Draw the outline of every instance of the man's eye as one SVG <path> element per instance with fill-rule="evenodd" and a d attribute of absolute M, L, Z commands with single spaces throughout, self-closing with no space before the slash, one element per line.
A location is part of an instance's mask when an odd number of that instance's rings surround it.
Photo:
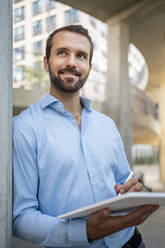
<path fill-rule="evenodd" d="M 59 51 L 57 54 L 62 56 L 67 54 L 66 53 L 65 51 L 64 51 Z"/>
<path fill-rule="evenodd" d="M 86 56 L 83 54 L 78 54 L 78 57 L 82 59 L 86 59 Z"/>

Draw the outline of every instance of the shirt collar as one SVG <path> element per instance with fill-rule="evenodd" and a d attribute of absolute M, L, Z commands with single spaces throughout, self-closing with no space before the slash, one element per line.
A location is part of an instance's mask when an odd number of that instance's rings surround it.
<path fill-rule="evenodd" d="M 52 96 L 52 95 L 48 93 L 49 94 L 47 94 L 41 99 L 40 104 L 43 109 L 44 109 L 49 106 L 53 103 L 57 102 L 61 102 L 56 98 Z M 91 111 L 91 106 L 90 108 L 91 102 L 91 100 L 83 96 L 80 96 L 80 99 L 83 106 L 85 108 L 89 111 Z"/>
<path fill-rule="evenodd" d="M 52 94 L 47 93 L 49 94 L 47 94 L 41 99 L 40 104 L 43 109 L 44 109 L 50 105 L 55 102 L 59 102 L 59 100 L 51 95 Z"/>
<path fill-rule="evenodd" d="M 90 113 L 91 111 L 91 100 L 83 96 L 80 96 L 80 100 L 84 108 L 86 108 Z"/>

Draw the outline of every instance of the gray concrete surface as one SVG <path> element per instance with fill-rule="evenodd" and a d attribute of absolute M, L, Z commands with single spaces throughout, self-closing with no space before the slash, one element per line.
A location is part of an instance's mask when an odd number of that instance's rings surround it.
<path fill-rule="evenodd" d="M 13 48 L 12 43 L 12 0 L 0 0 L 0 32 L 1 36 L 0 49 L 0 102 L 0 248 L 6 248 L 10 247 L 11 239 L 11 234 L 12 204 L 12 104 L 12 82 L 13 84 L 12 75 L 12 60 L 13 62 L 12 51 Z"/>

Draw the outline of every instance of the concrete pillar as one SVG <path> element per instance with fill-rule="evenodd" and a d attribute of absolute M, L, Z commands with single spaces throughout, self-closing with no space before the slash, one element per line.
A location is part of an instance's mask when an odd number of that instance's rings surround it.
<path fill-rule="evenodd" d="M 108 68 L 107 81 L 106 112 L 109 112 L 112 117 L 115 121 L 119 128 L 120 132 L 124 145 L 127 157 L 130 164 L 132 164 L 132 153 L 131 149 L 132 143 L 132 130 L 131 111 L 130 88 L 128 73 L 128 57 L 129 37 L 129 33 L 128 26 L 124 23 L 120 22 L 112 25 L 108 23 Z"/>
<path fill-rule="evenodd" d="M 0 107 L 0 248 L 9 248 L 11 244 L 11 235 L 12 203 L 12 190 L 11 186 L 12 172 L 12 136 L 12 127 L 11 123 L 12 119 L 12 0 L 0 0 L 0 32 L 1 36 L 0 49 Z"/>
<path fill-rule="evenodd" d="M 160 181 L 165 182 L 165 83 L 161 85 L 160 90 Z"/>

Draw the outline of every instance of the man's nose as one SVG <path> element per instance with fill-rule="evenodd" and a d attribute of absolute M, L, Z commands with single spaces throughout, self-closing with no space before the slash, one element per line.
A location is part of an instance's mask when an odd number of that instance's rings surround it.
<path fill-rule="evenodd" d="M 66 64 L 66 66 L 76 67 L 76 58 L 74 54 L 70 54 L 67 59 Z"/>

